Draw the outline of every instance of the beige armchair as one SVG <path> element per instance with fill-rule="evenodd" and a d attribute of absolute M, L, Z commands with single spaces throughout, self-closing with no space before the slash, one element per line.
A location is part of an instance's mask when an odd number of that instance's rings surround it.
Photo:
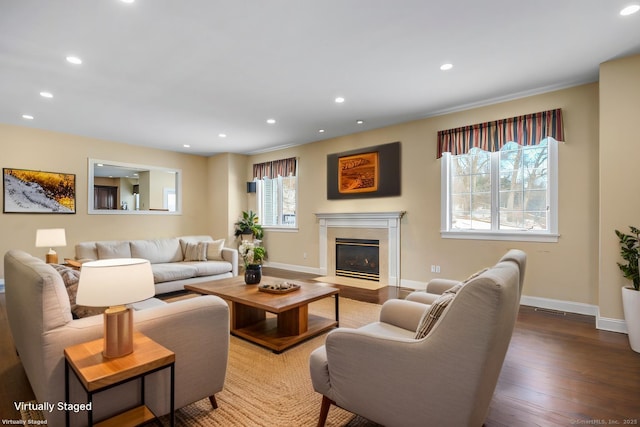
<path fill-rule="evenodd" d="M 518 312 L 521 281 L 519 263 L 513 259 L 504 259 L 460 288 L 431 330 L 424 338 L 416 339 L 415 335 L 424 313 L 431 307 L 415 301 L 391 300 L 383 304 L 379 321 L 357 329 L 339 328 L 329 333 L 324 346 L 317 349 L 310 355 L 310 372 L 314 389 L 323 396 L 318 426 L 324 425 L 331 405 L 336 405 L 385 426 L 481 426 L 486 416 L 513 330 Z M 522 261 L 527 257 L 518 250 L 518 258 Z"/>
<path fill-rule="evenodd" d="M 427 283 L 425 291 L 416 291 L 409 294 L 405 299 L 412 301 L 420 302 L 424 304 L 431 304 L 442 294 L 449 289 L 458 284 L 462 283 L 462 281 L 440 278 L 436 278 L 431 280 Z M 509 260 L 516 262 L 518 265 L 520 273 L 519 278 L 519 289 L 521 294 L 523 288 L 526 265 L 526 255 L 522 250 L 512 249 L 500 258 L 499 262 Z"/>

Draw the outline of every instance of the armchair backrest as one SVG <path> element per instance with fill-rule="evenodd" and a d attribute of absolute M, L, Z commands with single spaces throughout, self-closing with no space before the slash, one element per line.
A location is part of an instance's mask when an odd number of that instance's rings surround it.
<path fill-rule="evenodd" d="M 517 317 L 520 297 L 520 272 L 517 260 L 505 259 L 470 281 L 461 289 L 433 329 L 420 343 L 429 355 L 438 354 L 439 371 L 437 379 L 432 377 L 428 380 L 443 384 L 438 389 L 437 399 L 442 401 L 443 407 L 450 408 L 454 407 L 456 411 L 447 412 L 442 425 L 452 425 L 451 417 L 457 418 L 461 425 L 482 425 L 488 409 L 510 341 Z M 428 357 L 422 363 L 434 363 Z"/>

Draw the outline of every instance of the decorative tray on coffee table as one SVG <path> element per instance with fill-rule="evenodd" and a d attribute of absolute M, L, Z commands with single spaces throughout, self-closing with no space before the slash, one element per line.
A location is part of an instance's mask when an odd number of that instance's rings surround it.
<path fill-rule="evenodd" d="M 300 285 L 293 283 L 284 281 L 284 282 L 273 283 L 267 284 L 262 284 L 258 285 L 258 290 L 262 292 L 278 294 L 288 293 L 300 289 Z"/>

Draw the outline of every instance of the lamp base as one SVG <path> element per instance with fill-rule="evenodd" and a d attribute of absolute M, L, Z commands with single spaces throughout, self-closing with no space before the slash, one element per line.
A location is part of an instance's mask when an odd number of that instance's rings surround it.
<path fill-rule="evenodd" d="M 115 358 L 124 356 L 133 352 L 133 310 L 122 305 L 121 306 L 109 307 L 104 313 L 104 345 L 103 356 L 107 358 Z"/>
<path fill-rule="evenodd" d="M 46 256 L 46 263 L 49 264 L 57 264 L 58 262 L 58 257 L 57 253 L 53 252 L 55 253 L 47 253 Z"/>

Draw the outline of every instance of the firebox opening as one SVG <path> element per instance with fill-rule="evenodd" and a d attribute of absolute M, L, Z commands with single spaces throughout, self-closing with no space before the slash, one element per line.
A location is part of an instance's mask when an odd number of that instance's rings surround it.
<path fill-rule="evenodd" d="M 374 281 L 379 281 L 379 240 L 340 238 L 336 238 L 336 276 L 348 277 Z"/>

